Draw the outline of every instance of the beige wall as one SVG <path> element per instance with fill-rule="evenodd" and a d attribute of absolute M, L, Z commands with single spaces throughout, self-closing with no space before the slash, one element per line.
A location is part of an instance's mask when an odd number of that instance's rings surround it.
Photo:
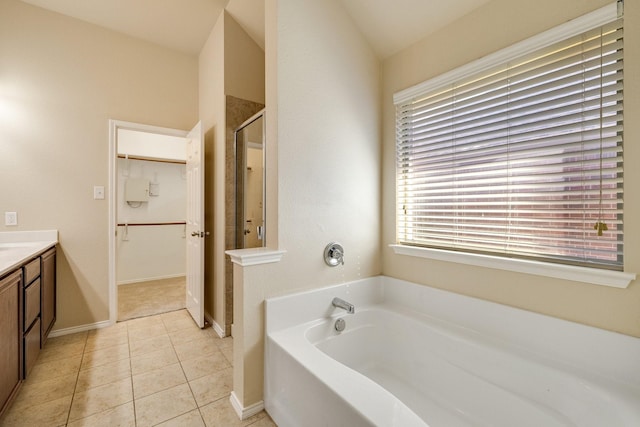
<path fill-rule="evenodd" d="M 212 231 L 211 238 L 205 239 L 205 310 L 222 329 L 227 329 L 225 301 L 225 211 L 225 156 L 226 94 L 264 104 L 264 52 L 246 33 L 232 17 L 225 11 L 219 17 L 199 56 L 199 112 L 205 134 L 205 212 L 205 224 L 208 231 Z"/>
<path fill-rule="evenodd" d="M 257 45 L 231 15 L 225 11 L 224 15 L 225 23 L 224 27 L 225 39 L 224 61 L 225 71 L 224 85 L 225 89 L 225 94 L 265 105 L 265 80 L 264 76 L 265 62 L 265 51 Z"/>
<path fill-rule="evenodd" d="M 224 66 L 224 14 L 221 14 L 200 53 L 199 58 L 199 114 L 205 136 L 205 229 L 211 233 L 205 240 L 205 298 L 204 305 L 207 316 L 212 317 L 219 325 L 224 326 L 224 298 L 216 297 L 214 283 L 224 283 L 224 259 L 220 254 L 224 253 L 224 151 L 225 125 Z"/>
<path fill-rule="evenodd" d="M 393 93 L 411 86 L 610 3 L 610 0 L 568 0 L 560 2 L 549 0 L 532 1 L 494 0 L 467 16 L 387 60 L 383 63 L 383 148 L 384 152 L 383 177 L 383 270 L 384 274 L 590 325 L 640 337 L 640 285 L 635 281 L 625 290 L 523 274 L 396 255 L 387 246 L 395 241 L 395 150 Z M 635 165 L 640 164 L 640 146 L 634 142 L 640 138 L 640 16 L 640 3 L 627 1 L 625 5 L 625 247 L 625 271 L 640 272 L 640 225 L 634 219 L 640 216 L 640 170 Z"/>
<path fill-rule="evenodd" d="M 108 200 L 93 200 L 93 185 L 108 185 L 108 119 L 116 119 L 181 129 L 191 129 L 198 117 L 197 58 L 176 52 L 14 0 L 1 0 L 0 8 L 0 211 L 18 211 L 19 227 L 0 226 L 0 231 L 58 229 L 60 241 L 58 263 L 58 317 L 55 330 L 108 320 Z"/>
<path fill-rule="evenodd" d="M 269 224 L 267 245 L 288 251 L 279 263 L 245 267 L 242 274 L 243 290 L 235 294 L 239 316 L 234 316 L 234 327 L 243 327 L 243 333 L 234 338 L 234 391 L 245 407 L 262 400 L 263 367 L 264 298 L 300 290 L 316 288 L 380 274 L 380 167 L 379 62 L 337 0 L 302 2 L 298 0 L 279 0 L 266 2 L 267 122 L 267 222 L 277 219 L 277 247 Z M 323 248 L 333 240 L 340 241 L 345 247 L 345 265 L 333 268 L 326 266 L 323 260 Z"/>

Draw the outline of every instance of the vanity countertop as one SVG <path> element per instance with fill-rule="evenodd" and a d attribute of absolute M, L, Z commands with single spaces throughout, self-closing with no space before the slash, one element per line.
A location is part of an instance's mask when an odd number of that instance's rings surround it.
<path fill-rule="evenodd" d="M 4 232 L 0 232 L 0 276 L 10 272 L 23 264 L 31 258 L 38 255 L 57 244 L 58 240 L 58 234 L 57 230 L 46 230 L 42 231 Z"/>

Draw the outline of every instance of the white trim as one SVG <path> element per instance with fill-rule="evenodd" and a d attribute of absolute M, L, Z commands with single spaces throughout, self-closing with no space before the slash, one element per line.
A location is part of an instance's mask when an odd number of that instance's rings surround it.
<path fill-rule="evenodd" d="M 210 324 L 211 324 L 213 329 L 220 338 L 225 338 L 226 336 L 226 332 L 225 327 L 222 326 L 215 321 L 216 320 L 211 319 Z"/>
<path fill-rule="evenodd" d="M 118 129 L 130 130 L 135 131 L 141 132 L 145 132 L 164 135 L 169 136 L 181 137 L 186 138 L 189 132 L 185 130 L 170 128 L 125 121 L 109 119 L 111 123 L 112 121 Z"/>
<path fill-rule="evenodd" d="M 612 21 L 618 18 L 618 6 L 616 1 L 592 12 L 569 21 L 556 27 L 505 48 L 445 73 L 421 83 L 395 93 L 393 97 L 395 104 L 403 103 L 434 89 L 448 85 L 465 78 L 473 74 L 478 73 L 495 66 L 526 55 L 536 50 L 549 46 L 557 41 L 569 38 Z"/>
<path fill-rule="evenodd" d="M 225 253 L 230 256 L 232 262 L 241 266 L 249 266 L 261 264 L 279 262 L 282 258 L 282 256 L 287 252 L 284 250 L 278 250 L 262 247 L 256 248 L 228 250 Z"/>
<path fill-rule="evenodd" d="M 621 272 L 601 269 L 542 262 L 469 253 L 411 246 L 392 244 L 388 246 L 397 254 L 463 264 L 490 268 L 562 279 L 610 287 L 627 288 L 631 281 L 636 280 L 636 273 Z"/>
<path fill-rule="evenodd" d="M 225 327 L 222 326 L 216 322 L 211 314 L 205 311 L 204 313 L 204 317 L 207 323 L 208 322 L 212 327 L 212 328 L 217 335 L 221 338 L 225 338 L 226 336 L 226 332 Z"/>
<path fill-rule="evenodd" d="M 70 334 L 92 330 L 97 329 L 106 328 L 116 323 L 109 320 L 104 321 L 98 322 L 90 324 L 86 324 L 72 327 L 54 330 L 50 332 L 49 337 L 52 338 Z"/>
<path fill-rule="evenodd" d="M 116 244 L 117 210 L 116 191 L 117 187 L 116 183 L 117 153 L 117 133 L 118 129 L 123 129 L 154 133 L 171 136 L 187 137 L 188 131 L 135 123 L 117 120 L 109 119 L 109 154 L 108 165 L 109 169 L 108 186 L 108 274 L 109 300 L 109 318 L 113 325 L 117 320 L 117 297 L 118 293 L 116 281 Z"/>
<path fill-rule="evenodd" d="M 108 281 L 109 291 L 109 318 L 111 322 L 116 323 L 118 314 L 116 276 L 116 250 L 117 210 L 116 191 L 117 187 L 116 183 L 117 171 L 117 130 L 121 122 L 114 120 L 109 120 L 109 155 L 108 162 L 109 172 L 107 192 L 108 192 Z"/>
<path fill-rule="evenodd" d="M 243 407 L 233 390 L 230 395 L 230 401 L 232 406 L 240 420 L 245 420 L 250 417 L 259 413 L 264 409 L 264 402 L 262 400 L 247 407 Z"/>

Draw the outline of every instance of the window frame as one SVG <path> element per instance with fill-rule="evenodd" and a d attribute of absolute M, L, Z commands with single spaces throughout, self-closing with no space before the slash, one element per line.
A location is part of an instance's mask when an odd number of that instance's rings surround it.
<path fill-rule="evenodd" d="M 393 98 L 396 105 L 410 100 L 420 95 L 464 79 L 490 69 L 501 63 L 505 63 L 520 57 L 525 56 L 563 40 L 573 37 L 608 23 L 622 16 L 622 2 L 618 1 L 513 45 L 407 89 L 397 92 Z M 613 287 L 624 288 L 636 277 L 635 273 L 597 268 L 555 263 L 496 255 L 489 255 L 428 247 L 398 244 L 389 245 L 397 254 L 486 267 L 571 280 Z"/>

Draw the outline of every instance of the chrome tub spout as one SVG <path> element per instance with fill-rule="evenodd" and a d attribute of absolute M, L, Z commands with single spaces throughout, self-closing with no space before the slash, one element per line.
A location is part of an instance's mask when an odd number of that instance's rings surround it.
<path fill-rule="evenodd" d="M 355 309 L 354 305 L 340 298 L 336 297 L 334 297 L 332 301 L 332 305 L 337 308 L 341 308 L 347 311 L 347 313 L 351 314 L 355 314 Z"/>

